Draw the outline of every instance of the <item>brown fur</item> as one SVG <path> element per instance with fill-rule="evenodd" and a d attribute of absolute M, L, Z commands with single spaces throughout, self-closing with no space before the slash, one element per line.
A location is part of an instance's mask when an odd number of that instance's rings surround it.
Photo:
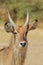
<path fill-rule="evenodd" d="M 26 40 L 27 43 L 26 36 L 25 31 L 26 33 L 27 27 L 23 27 L 25 26 L 21 27 L 18 26 L 14 28 L 14 33 L 16 29 L 17 33 L 18 32 L 16 35 L 16 39 L 14 34 L 13 33 L 9 47 L 5 48 L 1 50 L 0 51 L 0 65 L 23 65 L 23 63 L 24 61 L 27 48 L 27 46 L 25 47 L 19 47 L 19 42 L 23 40 Z M 24 35 L 25 34 L 25 37 Z"/>

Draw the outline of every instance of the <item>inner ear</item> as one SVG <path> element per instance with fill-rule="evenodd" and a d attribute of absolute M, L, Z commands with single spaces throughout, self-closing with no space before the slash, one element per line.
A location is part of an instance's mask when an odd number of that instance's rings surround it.
<path fill-rule="evenodd" d="M 9 32 L 13 32 L 14 31 L 14 27 L 8 22 L 7 21 L 4 25 L 4 27 L 7 33 L 8 32 L 9 34 Z"/>

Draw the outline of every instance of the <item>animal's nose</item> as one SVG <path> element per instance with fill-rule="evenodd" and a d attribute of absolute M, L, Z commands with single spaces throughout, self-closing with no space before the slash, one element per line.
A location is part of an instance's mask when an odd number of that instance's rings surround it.
<path fill-rule="evenodd" d="M 23 48 L 24 47 L 26 46 L 26 41 L 21 41 L 20 44 Z"/>

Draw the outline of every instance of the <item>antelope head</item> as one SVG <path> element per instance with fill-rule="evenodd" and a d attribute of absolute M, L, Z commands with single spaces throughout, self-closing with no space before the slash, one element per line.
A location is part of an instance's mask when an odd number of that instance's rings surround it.
<path fill-rule="evenodd" d="M 17 48 L 22 49 L 26 48 L 28 43 L 27 42 L 27 34 L 29 30 L 29 14 L 27 10 L 27 15 L 25 24 L 22 26 L 16 26 L 16 25 L 13 21 L 10 15 L 9 11 L 8 10 L 8 14 L 9 22 L 11 23 L 5 23 L 5 29 L 7 32 L 11 32 L 13 34 L 14 44 L 15 44 Z"/>

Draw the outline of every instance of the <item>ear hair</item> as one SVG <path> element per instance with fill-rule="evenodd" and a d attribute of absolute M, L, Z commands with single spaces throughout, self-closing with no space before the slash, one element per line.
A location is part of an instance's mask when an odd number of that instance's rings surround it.
<path fill-rule="evenodd" d="M 9 33 L 8 25 L 9 23 L 7 21 L 4 25 L 4 27 L 7 33 L 8 31 Z"/>
<path fill-rule="evenodd" d="M 28 29 L 31 30 L 36 29 L 36 28 L 38 21 L 36 18 L 34 22 L 33 20 L 32 26 Z"/>
<path fill-rule="evenodd" d="M 9 32 L 13 32 L 14 30 L 13 26 L 8 22 L 7 21 L 4 25 L 4 27 L 7 33 L 8 32 L 9 34 Z"/>
<path fill-rule="evenodd" d="M 29 25 L 28 23 L 27 28 L 26 35 L 29 30 L 33 30 L 36 29 L 38 21 L 36 18 L 34 22 L 33 20 L 33 22 L 30 28 L 29 29 Z"/>

